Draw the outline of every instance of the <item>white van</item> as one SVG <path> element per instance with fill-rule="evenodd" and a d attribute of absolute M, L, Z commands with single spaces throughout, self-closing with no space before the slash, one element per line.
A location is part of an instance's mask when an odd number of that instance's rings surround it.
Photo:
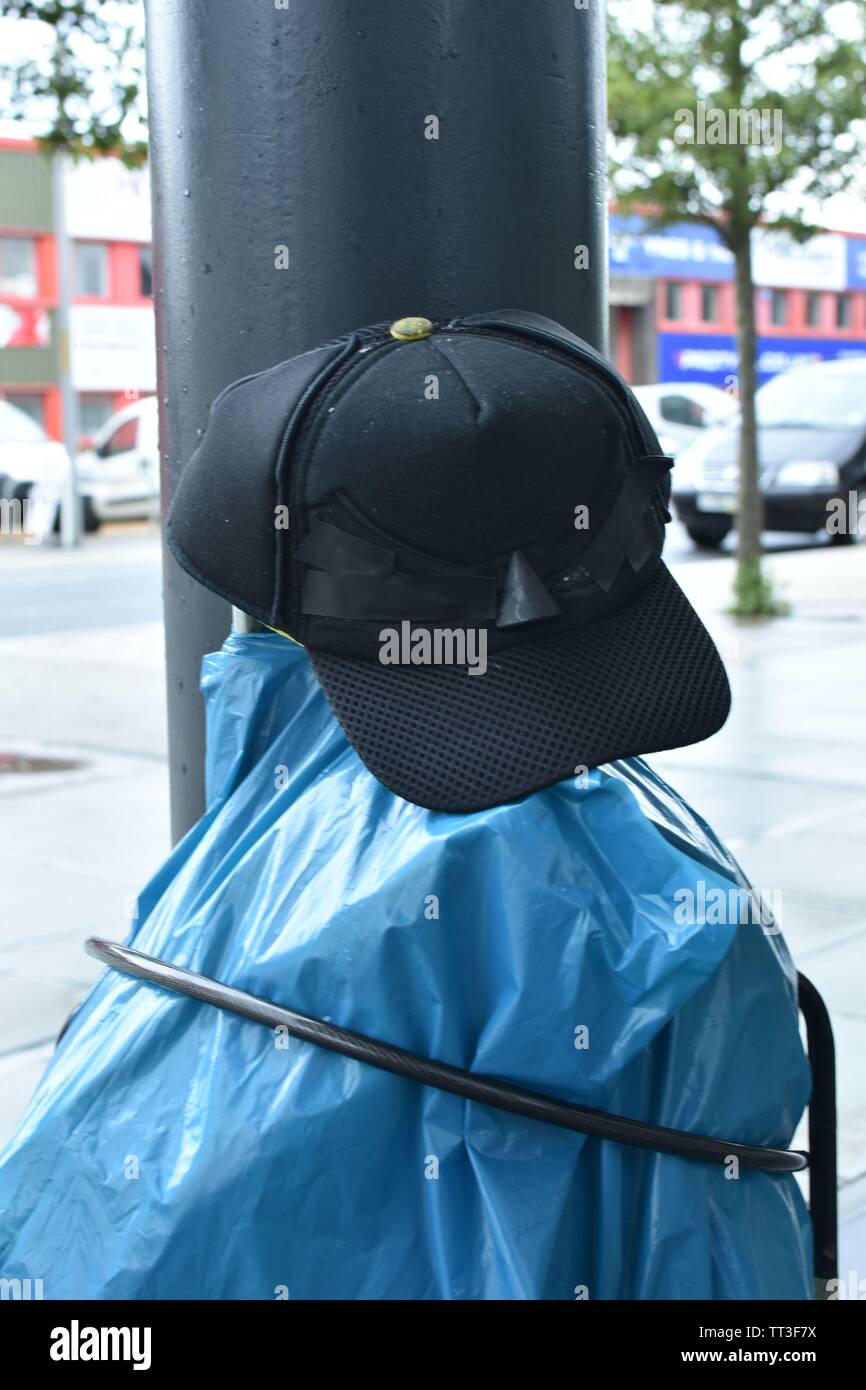
<path fill-rule="evenodd" d="M 94 531 L 104 521 L 115 519 L 155 518 L 160 512 L 160 488 L 158 433 L 158 409 L 156 397 L 145 397 L 133 402 L 111 417 L 95 436 L 90 447 L 79 454 L 76 463 L 78 491 L 83 500 L 85 529 Z"/>

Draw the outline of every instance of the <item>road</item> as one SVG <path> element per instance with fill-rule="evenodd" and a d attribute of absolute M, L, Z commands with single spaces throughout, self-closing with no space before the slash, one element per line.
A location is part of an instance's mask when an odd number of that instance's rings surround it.
<path fill-rule="evenodd" d="M 0 542 L 0 637 L 134 625 L 162 618 L 160 543 L 156 528 L 145 523 L 123 526 L 116 524 L 99 533 L 85 537 L 73 557 L 56 546 L 28 546 L 21 543 Z"/>
<path fill-rule="evenodd" d="M 32 547 L 0 542 L 0 637 L 114 627 L 127 627 L 162 619 L 160 544 L 157 529 L 148 523 L 135 524 L 115 524 L 94 535 L 84 537 L 73 558 L 55 546 Z M 697 551 L 676 521 L 669 526 L 664 558 L 671 567 L 694 564 L 711 565 L 730 554 L 730 540 L 718 556 Z M 774 553 L 823 548 L 827 542 L 800 537 L 781 536 L 768 538 L 768 549 Z"/>

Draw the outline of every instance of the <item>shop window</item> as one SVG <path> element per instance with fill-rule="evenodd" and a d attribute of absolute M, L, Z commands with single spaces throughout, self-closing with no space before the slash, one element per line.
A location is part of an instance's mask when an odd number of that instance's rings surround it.
<path fill-rule="evenodd" d="M 78 242 L 75 247 L 75 288 L 77 296 L 96 298 L 107 298 L 109 293 L 108 245 L 100 242 Z"/>
<path fill-rule="evenodd" d="M 153 289 L 152 251 L 150 247 L 142 247 L 139 252 L 140 294 L 144 297 L 152 297 Z"/>
<path fill-rule="evenodd" d="M 2 236 L 0 240 L 0 293 L 13 298 L 35 298 L 38 293 L 36 242 L 31 238 L 8 237 Z"/>
<path fill-rule="evenodd" d="M 701 319 L 705 322 L 715 322 L 718 318 L 718 288 L 714 285 L 701 285 Z"/>
<path fill-rule="evenodd" d="M 813 291 L 807 292 L 806 303 L 806 323 L 808 327 L 816 328 L 820 326 L 821 316 L 821 296 L 819 292 Z"/>
<path fill-rule="evenodd" d="M 114 412 L 114 401 L 111 395 L 95 395 L 79 396 L 79 424 L 81 434 L 89 439 L 97 434 L 111 417 Z"/>
<path fill-rule="evenodd" d="M 665 285 L 665 317 L 669 320 L 680 320 L 682 316 L 682 283 L 670 281 Z"/>
<path fill-rule="evenodd" d="M 770 320 L 773 326 L 784 326 L 787 322 L 787 292 L 782 290 L 775 289 L 771 291 L 770 300 Z"/>
<path fill-rule="evenodd" d="M 45 425 L 44 397 L 39 394 L 27 393 L 5 392 L 3 397 L 8 403 L 24 413 L 43 430 Z"/>
<path fill-rule="evenodd" d="M 851 313 L 851 298 L 847 295 L 838 295 L 835 302 L 836 306 L 836 327 L 842 329 L 847 329 L 851 327 L 852 318 Z"/>

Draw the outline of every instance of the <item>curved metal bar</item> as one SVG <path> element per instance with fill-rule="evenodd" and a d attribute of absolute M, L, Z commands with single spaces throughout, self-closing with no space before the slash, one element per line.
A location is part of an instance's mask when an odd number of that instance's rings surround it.
<path fill-rule="evenodd" d="M 753 1146 L 659 1126 L 573 1104 L 489 1076 L 477 1074 L 300 1013 L 116 943 L 92 937 L 85 944 L 89 954 L 106 965 L 149 982 L 205 1002 L 271 1028 L 284 1027 L 289 1035 L 411 1080 L 486 1105 L 593 1137 L 687 1158 L 725 1164 L 735 1157 L 741 1166 L 777 1174 L 800 1171 L 808 1166 L 808 1155 L 798 1151 Z"/>
<path fill-rule="evenodd" d="M 813 1233 L 814 1267 L 816 1298 L 827 1299 L 830 1282 L 838 1278 L 838 1187 L 836 1077 L 835 1046 L 830 1017 L 821 995 L 807 977 L 798 973 L 799 1006 L 805 1022 L 808 1054 L 812 1076 L 812 1090 L 809 1102 L 809 1147 L 810 1157 L 809 1202 Z"/>

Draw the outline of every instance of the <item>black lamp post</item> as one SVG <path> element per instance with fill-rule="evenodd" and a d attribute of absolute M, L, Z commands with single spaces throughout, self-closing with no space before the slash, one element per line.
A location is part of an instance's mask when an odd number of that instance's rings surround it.
<path fill-rule="evenodd" d="M 598 346 L 604 347 L 606 262 L 604 8 L 595 0 L 350 0 L 147 0 L 164 503 L 206 422 L 209 403 L 226 383 L 312 347 L 351 327 L 412 314 L 435 318 L 498 308 L 526 308 L 554 317 Z M 165 604 L 173 832 L 180 836 L 203 811 L 204 714 L 197 686 L 201 656 L 219 646 L 231 624 L 228 606 L 184 575 L 166 554 Z"/>

